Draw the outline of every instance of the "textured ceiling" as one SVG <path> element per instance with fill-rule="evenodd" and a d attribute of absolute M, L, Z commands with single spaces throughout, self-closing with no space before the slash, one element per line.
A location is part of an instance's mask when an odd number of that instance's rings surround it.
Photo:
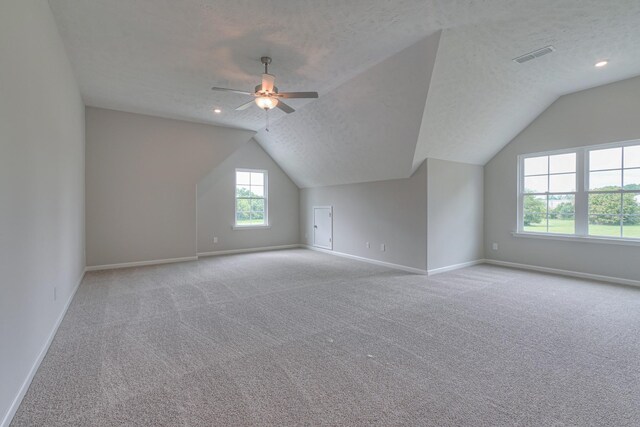
<path fill-rule="evenodd" d="M 593 0 L 565 1 L 549 2 L 545 1 L 535 2 L 537 8 L 518 20 L 497 20 L 443 31 L 414 161 L 418 164 L 427 157 L 470 163 L 485 164 L 501 149 L 561 95 L 631 77 L 640 74 L 640 0 Z M 554 45 L 556 52 L 523 64 L 516 64 L 510 59 L 548 45 Z M 609 59 L 608 67 L 598 69 L 593 66 L 599 59 Z"/>
<path fill-rule="evenodd" d="M 262 69 L 258 59 L 265 54 L 274 57 L 271 70 L 281 91 L 319 90 L 319 100 L 290 100 L 297 112 L 288 116 L 278 110 L 270 112 L 272 132 L 258 132 L 258 141 L 301 187 L 404 177 L 426 157 L 483 164 L 556 99 L 559 95 L 640 74 L 640 2 L 636 0 L 352 0 L 343 2 L 310 0 L 117 0 L 49 0 L 87 105 L 257 130 L 265 127 L 265 113 L 256 108 L 238 112 L 232 110 L 248 99 L 240 95 L 210 92 L 211 85 L 250 89 L 257 84 Z M 434 69 L 432 61 L 396 54 L 442 29 Z M 551 43 L 558 49 L 555 53 L 519 66 L 510 59 Z M 365 100 L 397 106 L 395 86 L 412 108 L 385 110 L 362 105 Z M 611 60 L 609 67 L 595 70 L 592 63 L 603 57 Z M 357 89 L 371 90 L 373 75 L 380 79 L 375 93 L 358 93 Z M 224 109 L 219 116 L 210 112 L 215 106 Z M 378 69 L 391 70 L 393 74 L 379 75 Z M 419 97 L 424 97 L 421 107 L 413 107 Z M 408 86 L 419 81 L 415 94 Z"/>
<path fill-rule="evenodd" d="M 405 178 L 411 174 L 411 168 L 430 82 L 430 70 L 435 62 L 440 34 L 439 31 L 365 71 L 294 114 L 288 115 L 270 127 L 269 132 L 261 131 L 254 137 L 300 187 L 321 186 L 386 179 Z"/>

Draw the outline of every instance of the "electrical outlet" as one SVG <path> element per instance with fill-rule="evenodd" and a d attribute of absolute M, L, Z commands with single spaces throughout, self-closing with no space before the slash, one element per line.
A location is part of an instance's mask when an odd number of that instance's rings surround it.
<path fill-rule="evenodd" d="M 386 249 L 386 247 L 384 243 L 381 243 L 380 246 L 380 251 L 384 252 Z"/>
<path fill-rule="evenodd" d="M 56 301 L 57 299 L 57 287 L 54 287 L 53 292 L 53 300 Z"/>
<path fill-rule="evenodd" d="M 366 248 L 370 248 L 370 242 L 366 242 Z"/>
<path fill-rule="evenodd" d="M 213 237 L 213 241 L 214 245 L 216 243 L 218 243 L 218 237 L 213 236 L 215 237 Z"/>
<path fill-rule="evenodd" d="M 494 242 L 492 245 L 492 250 L 497 251 L 498 249 L 498 243 Z"/>

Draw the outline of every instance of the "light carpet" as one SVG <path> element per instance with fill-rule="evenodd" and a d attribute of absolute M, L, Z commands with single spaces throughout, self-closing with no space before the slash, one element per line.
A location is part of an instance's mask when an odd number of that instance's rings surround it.
<path fill-rule="evenodd" d="M 431 277 L 420 276 L 306 250 L 289 250 L 208 258 L 192 262 L 87 273 L 52 344 L 13 421 L 12 426 L 73 426 L 410 425 L 440 426 L 559 425 L 640 426 L 640 289 L 485 265 L 476 266 Z"/>

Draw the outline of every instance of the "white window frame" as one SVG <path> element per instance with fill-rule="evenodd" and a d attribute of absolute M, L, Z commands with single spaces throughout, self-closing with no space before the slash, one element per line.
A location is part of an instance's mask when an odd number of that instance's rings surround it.
<path fill-rule="evenodd" d="M 640 246 L 640 239 L 627 237 L 592 236 L 588 234 L 589 220 L 589 194 L 599 192 L 589 192 L 589 152 L 604 149 L 640 145 L 640 140 L 632 140 L 619 142 L 540 152 L 517 155 L 517 230 L 511 233 L 517 237 L 527 237 L 545 239 L 564 240 L 586 242 L 594 242 Z M 524 161 L 528 158 L 544 156 L 549 156 L 569 153 L 576 153 L 576 180 L 575 205 L 575 234 L 566 234 L 543 232 L 530 232 L 524 231 L 524 219 L 523 215 L 524 197 L 527 193 L 524 192 Z M 612 193 L 637 193 L 637 191 L 622 189 L 620 192 L 612 191 Z M 560 193 L 550 193 L 546 194 L 562 194 Z"/>
<path fill-rule="evenodd" d="M 234 182 L 233 199 L 234 205 L 233 230 L 269 229 L 270 227 L 269 217 L 268 189 L 268 170 L 241 168 L 236 168 L 234 171 Z M 256 224 L 242 225 L 237 223 L 237 185 L 238 187 L 237 178 L 237 172 L 262 173 L 263 175 L 264 191 L 264 195 L 263 199 L 265 208 L 264 213 L 264 224 Z"/>

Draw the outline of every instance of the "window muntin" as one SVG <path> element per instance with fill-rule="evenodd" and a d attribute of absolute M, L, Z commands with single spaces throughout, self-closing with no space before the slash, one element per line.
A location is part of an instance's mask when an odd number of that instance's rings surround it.
<path fill-rule="evenodd" d="M 577 184 L 577 177 L 576 152 L 539 156 L 526 157 L 523 159 L 522 202 L 521 206 L 523 231 L 536 233 L 575 234 L 575 196 Z"/>
<path fill-rule="evenodd" d="M 239 227 L 243 227 L 268 226 L 268 175 L 267 171 L 261 170 L 236 169 L 235 202 L 235 226 Z"/>
<path fill-rule="evenodd" d="M 578 148 L 574 150 L 520 156 L 518 227 L 519 232 L 553 234 L 559 234 L 628 239 L 640 239 L 640 140 L 603 146 Z"/>
<path fill-rule="evenodd" d="M 592 236 L 626 238 L 640 238 L 640 145 L 629 145 L 603 149 L 588 149 L 588 234 Z"/>

